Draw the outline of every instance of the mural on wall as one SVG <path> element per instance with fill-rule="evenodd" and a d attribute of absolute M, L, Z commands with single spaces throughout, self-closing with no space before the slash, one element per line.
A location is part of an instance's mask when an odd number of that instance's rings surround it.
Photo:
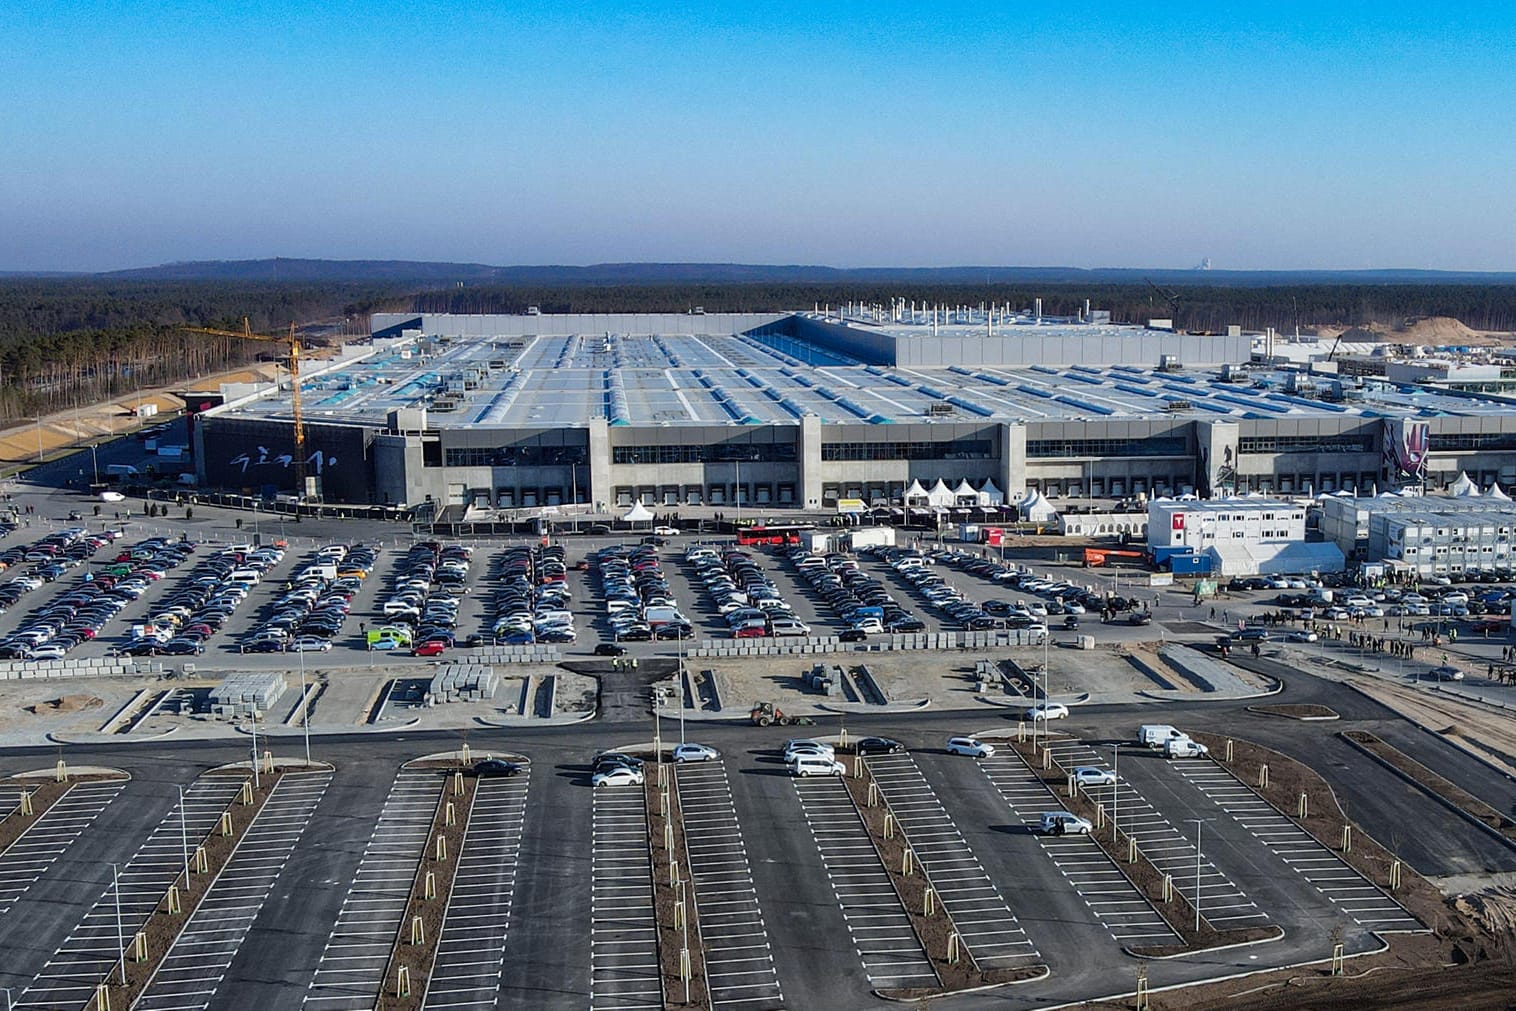
<path fill-rule="evenodd" d="M 246 474 L 250 467 L 277 466 L 288 470 L 294 462 L 294 456 L 290 453 L 272 455 L 267 447 L 259 445 L 252 451 L 238 454 L 227 461 L 228 466 L 240 468 L 241 473 Z M 306 460 L 307 465 L 313 468 L 313 473 L 319 476 L 328 468 L 338 465 L 338 458 L 332 454 L 327 454 L 317 448 Z"/>
<path fill-rule="evenodd" d="M 1426 421 L 1403 418 L 1386 418 L 1384 422 L 1384 464 L 1387 475 L 1391 480 L 1406 478 L 1425 480 L 1429 450 L 1429 426 Z"/>

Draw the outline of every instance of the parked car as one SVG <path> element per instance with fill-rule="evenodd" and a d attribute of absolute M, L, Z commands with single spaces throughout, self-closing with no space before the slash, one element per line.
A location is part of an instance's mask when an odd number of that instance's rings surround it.
<path fill-rule="evenodd" d="M 672 753 L 673 759 L 676 763 L 701 762 L 719 759 L 720 755 L 718 751 L 710 746 L 696 743 L 681 743 L 674 748 Z"/>
<path fill-rule="evenodd" d="M 855 746 L 857 754 L 862 755 L 892 754 L 901 753 L 907 749 L 900 741 L 882 737 L 865 737 L 859 739 Z"/>
<path fill-rule="evenodd" d="M 643 770 L 620 765 L 608 768 L 592 774 L 592 786 L 596 788 L 604 786 L 615 786 L 642 785 L 646 779 Z"/>
<path fill-rule="evenodd" d="M 516 763 L 497 758 L 485 758 L 474 763 L 473 772 L 479 776 L 514 776 L 522 772 L 522 766 Z"/>
<path fill-rule="evenodd" d="M 1055 811 L 1042 814 L 1039 823 L 1039 829 L 1043 834 L 1058 835 L 1089 834 L 1093 829 L 1092 822 L 1066 811 Z"/>
<path fill-rule="evenodd" d="M 597 656 L 617 657 L 624 656 L 627 652 L 627 648 L 615 643 L 602 643 L 597 644 L 593 654 Z"/>
<path fill-rule="evenodd" d="M 952 737 L 945 743 L 945 749 L 948 753 L 977 758 L 985 758 L 992 757 L 996 752 L 993 745 L 980 741 L 973 737 Z"/>
<path fill-rule="evenodd" d="M 1096 767 L 1083 766 L 1074 768 L 1072 775 L 1074 782 L 1080 787 L 1113 786 L 1117 783 L 1117 776 L 1114 771 Z"/>

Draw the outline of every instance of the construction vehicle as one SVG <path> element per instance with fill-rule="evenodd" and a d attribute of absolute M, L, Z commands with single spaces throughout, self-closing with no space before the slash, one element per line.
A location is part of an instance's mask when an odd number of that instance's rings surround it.
<path fill-rule="evenodd" d="M 753 725 L 766 727 L 776 723 L 781 726 L 808 726 L 815 725 L 815 720 L 809 717 L 803 716 L 793 717 L 786 714 L 772 702 L 766 701 L 761 701 L 754 704 L 750 713 L 750 719 Z"/>
<path fill-rule="evenodd" d="M 285 362 L 290 378 L 294 449 L 293 458 L 296 474 L 296 500 L 301 501 L 311 494 L 306 475 L 305 433 L 301 395 L 300 362 L 304 349 L 294 322 L 290 324 L 288 333 L 268 334 L 256 333 L 251 330 L 248 317 L 243 317 L 243 329 L 238 331 L 199 327 L 181 327 L 188 332 L 284 344 L 287 348 L 287 358 Z"/>

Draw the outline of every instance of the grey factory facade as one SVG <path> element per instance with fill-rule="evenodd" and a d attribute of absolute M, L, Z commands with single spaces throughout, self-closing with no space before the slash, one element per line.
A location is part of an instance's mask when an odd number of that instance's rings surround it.
<path fill-rule="evenodd" d="M 1125 498 L 1140 494 L 1361 491 L 1424 479 L 1434 487 L 1463 471 L 1480 484 L 1516 482 L 1516 410 L 1503 398 L 1364 378 L 1306 382 L 1291 374 L 1244 367 L 1255 351 L 1246 335 L 1191 335 L 1077 319 L 1055 320 L 990 308 L 905 311 L 903 304 L 888 312 L 623 315 L 479 315 L 375 314 L 370 341 L 302 376 L 307 465 L 319 497 L 329 502 L 526 509 L 575 503 L 609 511 L 639 501 L 662 511 L 686 505 L 780 508 L 833 509 L 839 500 L 898 501 L 910 483 L 990 486 L 1013 498 L 1033 488 L 1053 497 Z M 196 428 L 195 465 L 202 485 L 268 494 L 294 491 L 292 413 L 287 383 L 232 391 L 226 404 L 202 415 Z"/>

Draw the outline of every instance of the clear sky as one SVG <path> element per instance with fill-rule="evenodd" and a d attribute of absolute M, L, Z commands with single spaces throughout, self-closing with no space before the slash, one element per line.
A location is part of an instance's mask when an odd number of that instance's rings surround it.
<path fill-rule="evenodd" d="M 0 34 L 0 269 L 108 269 L 177 260 L 290 256 L 484 261 L 499 264 L 672 260 L 923 266 L 968 264 L 1189 267 L 1210 256 L 1217 268 L 1398 267 L 1516 270 L 1516 7 L 1508 3 L 1298 2 L 870 2 L 618 3 L 595 0 L 209 3 L 144 0 L 35 0 L 6 8 Z"/>

